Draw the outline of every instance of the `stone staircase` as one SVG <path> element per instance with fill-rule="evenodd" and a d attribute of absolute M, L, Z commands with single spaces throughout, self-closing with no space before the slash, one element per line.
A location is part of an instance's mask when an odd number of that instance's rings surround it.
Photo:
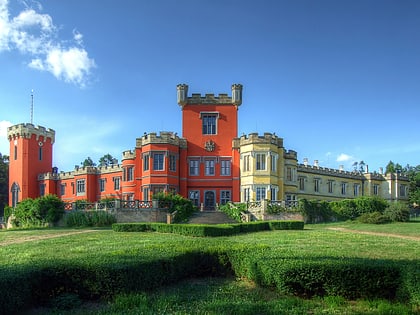
<path fill-rule="evenodd" d="M 219 211 L 202 211 L 194 213 L 194 214 L 187 223 L 196 224 L 214 224 L 233 223 L 239 223 L 229 217 L 224 213 Z"/>

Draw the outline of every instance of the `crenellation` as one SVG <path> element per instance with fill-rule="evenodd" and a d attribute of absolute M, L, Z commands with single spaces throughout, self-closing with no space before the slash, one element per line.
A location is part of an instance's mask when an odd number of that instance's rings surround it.
<path fill-rule="evenodd" d="M 233 105 L 237 106 L 241 105 L 242 101 L 242 88 L 243 88 L 241 84 L 232 84 L 232 96 L 230 96 L 226 93 L 221 93 L 216 96 L 212 93 L 208 93 L 203 96 L 199 93 L 192 93 L 190 97 L 188 97 L 188 85 L 184 84 L 177 84 L 178 98 L 178 104 L 182 107 L 187 104 L 208 104 L 229 105 Z"/>
<path fill-rule="evenodd" d="M 133 159 L 135 159 L 136 155 L 132 150 L 125 150 L 127 151 L 123 151 L 122 156 L 122 160 Z"/>
<path fill-rule="evenodd" d="M 264 133 L 264 135 L 260 135 L 257 133 L 251 133 L 247 136 L 248 135 L 242 135 L 239 139 L 240 145 L 255 144 L 273 144 L 277 146 L 278 147 L 283 147 L 283 139 L 271 133 Z"/>
<path fill-rule="evenodd" d="M 144 134 L 141 138 L 137 138 L 136 141 L 136 147 L 138 147 L 139 148 L 149 144 L 169 144 L 173 145 L 178 146 L 182 143 L 184 143 L 180 137 L 176 133 L 164 131 L 161 131 L 159 135 L 156 134 L 158 133 L 152 132 L 148 134 Z"/>
<path fill-rule="evenodd" d="M 55 130 L 41 126 L 35 125 L 28 123 L 22 123 L 20 124 L 14 125 L 7 128 L 7 134 L 9 141 L 18 137 L 30 139 L 33 134 L 36 135 L 36 140 L 39 140 L 42 135 L 44 143 L 49 137 L 51 139 L 51 143 L 55 143 Z"/>

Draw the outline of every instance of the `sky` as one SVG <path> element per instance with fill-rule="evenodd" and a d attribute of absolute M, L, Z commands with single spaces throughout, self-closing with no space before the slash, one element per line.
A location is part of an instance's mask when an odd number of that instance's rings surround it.
<path fill-rule="evenodd" d="M 353 169 L 354 162 L 364 161 L 371 171 L 377 171 L 391 160 L 404 165 L 420 165 L 420 0 L 264 0 L 260 1 L 236 0 L 112 0 L 91 1 L 81 0 L 0 0 L 0 153 L 8 154 L 7 126 L 31 121 L 31 104 L 33 104 L 33 124 L 56 130 L 53 163 L 62 171 L 69 171 L 89 156 L 96 162 L 108 152 L 120 161 L 123 151 L 134 149 L 136 140 L 146 132 L 172 131 L 182 135 L 181 110 L 176 101 L 176 84 L 189 84 L 189 93 L 231 94 L 232 83 L 243 83 L 243 102 L 239 109 L 239 134 L 272 132 L 283 138 L 285 149 L 297 151 L 299 164 L 306 157 L 311 165 L 316 159 L 322 167 Z"/>

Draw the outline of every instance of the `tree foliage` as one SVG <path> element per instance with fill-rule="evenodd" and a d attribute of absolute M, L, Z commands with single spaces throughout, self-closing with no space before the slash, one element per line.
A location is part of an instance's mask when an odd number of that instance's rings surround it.
<path fill-rule="evenodd" d="M 8 204 L 8 194 L 9 162 L 9 156 L 0 154 L 0 216 L 3 216 L 3 211 L 4 207 Z"/>
<path fill-rule="evenodd" d="M 114 158 L 110 153 L 106 154 L 102 157 L 99 160 L 99 166 L 109 166 L 114 164 L 118 164 L 118 159 Z"/>
<path fill-rule="evenodd" d="M 411 166 L 408 164 L 403 168 L 399 163 L 395 163 L 391 160 L 386 167 L 386 174 L 398 172 L 408 177 L 409 179 L 409 200 L 412 205 L 419 207 L 420 205 L 420 165 L 415 166 Z"/>
<path fill-rule="evenodd" d="M 96 165 L 90 157 L 87 157 L 82 163 L 81 161 L 81 165 L 84 167 L 89 166 L 96 166 Z"/>
<path fill-rule="evenodd" d="M 25 199 L 18 203 L 18 204 L 14 210 L 14 224 L 19 227 L 25 227 L 44 226 L 50 223 L 54 223 L 58 221 L 64 214 L 64 203 L 61 199 L 54 195 L 49 195 L 33 199 L 29 198 Z"/>

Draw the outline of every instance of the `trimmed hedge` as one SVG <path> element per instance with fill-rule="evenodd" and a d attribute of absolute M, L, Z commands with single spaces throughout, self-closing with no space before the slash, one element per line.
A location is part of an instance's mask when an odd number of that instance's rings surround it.
<path fill-rule="evenodd" d="M 243 233 L 247 233 L 270 230 L 302 230 L 305 224 L 301 221 L 258 221 L 256 222 L 238 224 L 220 224 L 216 225 L 196 224 L 176 224 L 154 223 L 114 223 L 112 226 L 113 231 L 118 232 L 140 232 L 153 231 L 163 233 L 171 233 L 189 236 L 202 237 L 208 237 L 229 236 Z"/>
<path fill-rule="evenodd" d="M 308 257 L 298 252 L 277 252 L 267 245 L 258 245 L 250 247 L 246 244 L 222 244 L 218 246 L 205 247 L 201 249 L 189 249 L 183 246 L 173 247 L 159 245 L 159 249 L 151 248 L 149 252 L 134 251 L 127 254 L 104 256 L 93 256 L 84 261 L 72 260 L 39 261 L 26 265 L 10 266 L 0 268 L 0 313 L 17 313 L 27 308 L 46 304 L 55 299 L 65 296 L 72 296 L 83 300 L 108 299 L 116 294 L 147 290 L 174 283 L 184 278 L 234 275 L 239 278 L 246 278 L 255 282 L 261 286 L 275 288 L 281 293 L 297 295 L 303 297 L 337 295 L 351 299 L 364 298 L 382 298 L 420 304 L 420 261 L 394 261 L 382 259 L 367 259 L 320 257 Z"/>

